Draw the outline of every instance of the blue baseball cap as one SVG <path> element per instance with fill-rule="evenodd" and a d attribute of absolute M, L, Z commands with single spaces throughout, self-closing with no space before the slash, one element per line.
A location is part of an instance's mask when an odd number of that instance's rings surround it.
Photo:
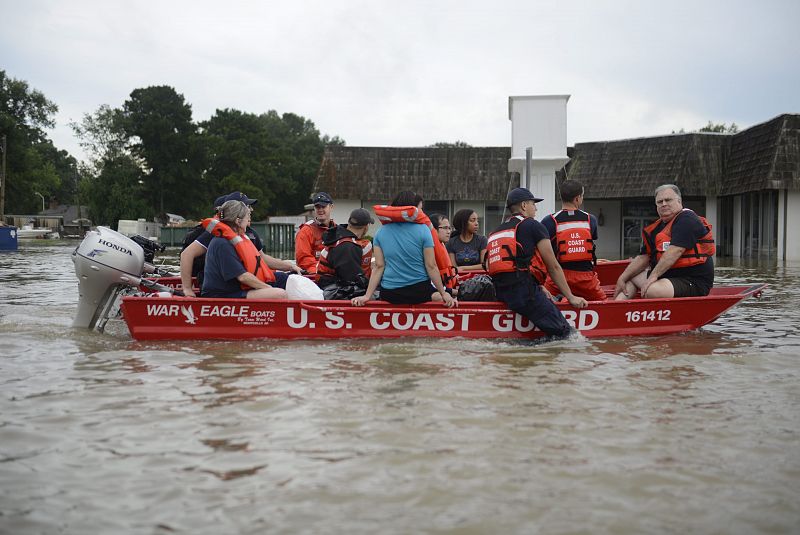
<path fill-rule="evenodd" d="M 248 205 L 252 205 L 258 202 L 257 199 L 251 199 L 247 197 L 244 193 L 237 191 L 229 194 L 218 197 L 215 201 L 214 210 L 221 206 L 226 202 L 232 200 L 238 200 Z"/>
<path fill-rule="evenodd" d="M 507 200 L 507 207 L 510 207 L 516 204 L 526 201 L 533 201 L 535 204 L 543 200 L 543 199 L 535 197 L 528 188 L 514 188 L 508 195 Z"/>

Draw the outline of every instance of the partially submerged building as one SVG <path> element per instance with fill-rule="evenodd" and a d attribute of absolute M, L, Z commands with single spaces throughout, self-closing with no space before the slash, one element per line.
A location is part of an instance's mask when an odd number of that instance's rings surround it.
<path fill-rule="evenodd" d="M 327 147 L 315 184 L 315 191 L 327 191 L 335 198 L 334 219 L 343 223 L 352 209 L 386 203 L 400 190 L 414 190 L 425 198 L 426 212 L 452 214 L 463 207 L 475 210 L 480 217 L 482 233 L 495 228 L 504 216 L 506 194 L 512 188 L 524 184 L 546 200 L 540 203 L 539 219 L 559 207 L 556 182 L 567 177 L 585 184 L 585 208 L 600 218 L 598 255 L 610 259 L 625 258 L 637 254 L 642 227 L 657 218 L 652 192 L 659 184 L 674 183 L 682 189 L 684 205 L 707 217 L 714 227 L 720 256 L 772 258 L 782 260 L 800 260 L 800 114 L 785 114 L 735 134 L 685 133 L 654 137 L 583 143 L 566 148 L 566 96 L 512 97 L 508 105 L 511 123 L 539 121 L 540 128 L 512 128 L 512 147 L 389 148 L 385 147 Z M 531 162 L 525 162 L 524 147 L 533 146 Z"/>

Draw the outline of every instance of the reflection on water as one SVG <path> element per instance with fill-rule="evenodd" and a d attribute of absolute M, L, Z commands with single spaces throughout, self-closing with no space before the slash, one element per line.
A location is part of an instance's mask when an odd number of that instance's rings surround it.
<path fill-rule="evenodd" d="M 762 299 L 748 299 L 700 331 L 657 337 L 565 340 L 532 346 L 481 340 L 230 341 L 135 342 L 120 322 L 110 323 L 106 335 L 70 329 L 77 293 L 67 245 L 34 245 L 0 258 L 0 533 L 428 532 L 432 531 L 532 533 L 618 532 L 789 533 L 800 524 L 799 375 L 800 267 L 720 261 L 718 283 L 769 282 Z"/>

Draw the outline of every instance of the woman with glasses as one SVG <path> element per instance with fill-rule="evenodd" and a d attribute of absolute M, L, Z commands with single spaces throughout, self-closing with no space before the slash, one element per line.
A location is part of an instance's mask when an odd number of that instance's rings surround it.
<path fill-rule="evenodd" d="M 436 230 L 440 241 L 445 244 L 450 238 L 452 228 L 450 225 L 449 219 L 445 215 L 436 213 L 429 216 L 432 224 Z"/>

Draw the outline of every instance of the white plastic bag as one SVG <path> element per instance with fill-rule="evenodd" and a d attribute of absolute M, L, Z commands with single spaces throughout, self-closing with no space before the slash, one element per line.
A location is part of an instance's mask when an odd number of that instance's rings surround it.
<path fill-rule="evenodd" d="M 300 275 L 293 274 L 288 276 L 286 284 L 286 290 L 288 295 L 288 299 L 305 301 L 310 300 L 324 300 L 324 295 L 322 289 L 317 286 L 312 280 Z"/>

